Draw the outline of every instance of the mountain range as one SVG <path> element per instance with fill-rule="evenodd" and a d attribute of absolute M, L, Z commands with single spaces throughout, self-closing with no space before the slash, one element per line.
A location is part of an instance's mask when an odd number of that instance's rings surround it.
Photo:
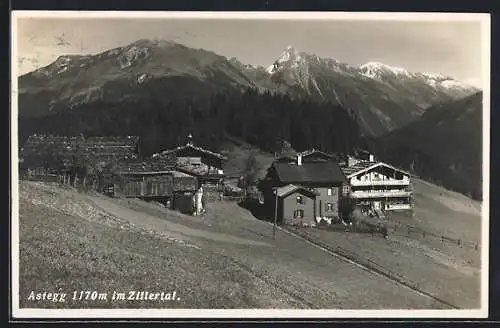
<path fill-rule="evenodd" d="M 328 58 L 323 58 L 288 47 L 269 67 L 256 67 L 244 64 L 234 58 L 230 59 L 207 50 L 190 48 L 174 42 L 143 39 L 122 47 L 116 48 L 94 55 L 63 55 L 51 64 L 19 77 L 19 116 L 24 117 L 46 116 L 58 111 L 71 109 L 97 101 L 115 103 L 133 101 L 154 95 L 161 102 L 167 102 L 173 99 L 194 97 L 203 98 L 221 90 L 236 89 L 243 90 L 250 88 L 263 92 L 286 94 L 294 98 L 309 99 L 319 102 L 329 102 L 343 107 L 359 124 L 364 135 L 377 136 L 409 123 L 421 116 L 429 106 L 462 98 L 480 90 L 443 75 L 424 73 L 414 73 L 380 63 L 372 62 L 359 66 L 354 66 Z"/>
<path fill-rule="evenodd" d="M 158 40 L 139 40 L 131 44 L 94 55 L 63 55 L 49 65 L 19 77 L 18 81 L 19 127 L 20 144 L 32 133 L 107 135 L 138 134 L 143 142 L 141 148 L 150 153 L 179 144 L 189 132 L 203 145 L 216 150 L 228 134 L 271 152 L 281 149 L 277 145 L 287 141 L 298 151 L 314 147 L 327 151 L 349 153 L 360 148 L 369 148 L 381 159 L 407 169 L 420 176 L 475 198 L 481 199 L 482 94 L 481 90 L 441 74 L 413 72 L 373 61 L 357 66 L 287 48 L 267 67 L 257 67 L 202 49 L 193 49 L 177 43 Z"/>
<path fill-rule="evenodd" d="M 424 178 L 442 185 L 450 189 L 464 193 L 475 199 L 482 199 L 482 145 L 482 110 L 483 96 L 482 91 L 462 99 L 431 107 L 424 113 L 420 119 L 375 139 L 373 151 L 382 159 L 399 166 L 403 167 Z"/>

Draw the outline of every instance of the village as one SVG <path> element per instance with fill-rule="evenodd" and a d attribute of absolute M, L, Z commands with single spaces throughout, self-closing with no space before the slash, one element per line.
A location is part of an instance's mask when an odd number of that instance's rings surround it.
<path fill-rule="evenodd" d="M 195 216 L 203 215 L 206 211 L 206 203 L 215 201 L 255 199 L 267 218 L 274 218 L 275 223 L 294 226 L 313 227 L 332 223 L 352 224 L 351 217 L 355 208 L 365 217 L 385 218 L 387 213 L 395 211 L 411 213 L 413 209 L 411 179 L 410 173 L 383 162 L 376 161 L 373 155 L 362 151 L 357 157 L 336 155 L 315 149 L 281 156 L 276 155 L 264 178 L 249 185 L 241 186 L 242 175 L 235 183 L 234 177 L 225 176 L 224 167 L 228 157 L 196 145 L 190 133 L 185 144 L 172 149 L 164 150 L 147 157 L 141 155 L 138 136 L 116 137 L 70 137 L 39 135 L 32 135 L 20 151 L 20 179 L 50 181 L 98 191 L 112 197 L 135 198 L 159 203 L 168 208 Z"/>
<path fill-rule="evenodd" d="M 30 137 L 20 150 L 20 216 L 27 224 L 24 229 L 34 254 L 48 251 L 50 258 L 95 270 L 109 276 L 108 260 L 116 261 L 114 288 L 124 289 L 123 283 L 132 287 L 147 279 L 143 274 L 162 275 L 156 263 L 171 268 L 169 263 L 189 261 L 184 268 L 193 274 L 176 273 L 174 281 L 163 276 L 154 278 L 169 282 L 190 279 L 185 289 L 208 270 L 214 274 L 209 284 L 201 284 L 203 299 L 193 296 L 177 306 L 217 307 L 240 306 L 238 302 L 255 305 L 251 299 L 235 298 L 235 305 L 223 297 L 211 301 L 211 289 L 226 286 L 229 292 L 253 293 L 260 298 L 265 291 L 245 287 L 241 272 L 258 275 L 253 278 L 290 294 L 305 307 L 324 306 L 358 306 L 368 301 L 352 296 L 352 289 L 364 282 L 382 295 L 391 294 L 397 285 L 400 299 L 385 298 L 389 307 L 401 304 L 408 295 L 419 299 L 418 306 L 454 308 L 461 306 L 476 306 L 479 241 L 473 219 L 476 211 L 465 197 L 428 183 L 388 163 L 381 162 L 368 152 L 360 151 L 350 156 L 315 149 L 295 151 L 286 146 L 284 151 L 272 155 L 232 137 L 219 153 L 201 146 L 190 133 L 184 142 L 144 156 L 139 137 L 56 136 L 36 134 Z M 38 238 L 40 231 L 50 235 L 54 233 L 65 240 L 56 248 Z M 315 291 L 309 294 L 303 290 L 312 277 L 319 279 Z M 345 287 L 344 301 L 338 302 L 329 293 Z M 474 275 L 464 275 L 452 265 L 457 257 L 465 262 L 460 267 Z M 248 172 L 252 157 L 258 164 L 258 169 Z M 367 275 L 355 278 L 355 283 L 348 281 L 352 275 Z M 275 302 L 275 298 L 269 295 L 266 302 Z M 447 284 L 466 286 L 458 289 Z M 129 282 L 129 276 L 135 277 L 135 283 Z M 237 276 L 235 284 L 226 284 Z M 307 293 L 307 301 L 299 295 Z M 26 276 L 33 269 L 26 267 Z M 221 280 L 220 273 L 229 275 Z M 148 260 L 154 253 L 155 261 Z M 322 295 L 319 301 L 314 293 Z M 454 224 L 458 229 L 448 229 Z"/>

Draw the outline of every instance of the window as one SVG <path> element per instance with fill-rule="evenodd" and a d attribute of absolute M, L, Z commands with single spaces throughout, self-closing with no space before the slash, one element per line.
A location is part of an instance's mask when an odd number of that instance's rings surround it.
<path fill-rule="evenodd" d="M 343 188 L 343 194 L 345 195 L 349 194 L 350 190 L 350 186 L 348 185 L 344 185 Z"/>
<path fill-rule="evenodd" d="M 328 188 L 327 191 L 328 196 L 332 196 L 332 188 Z"/>
<path fill-rule="evenodd" d="M 303 204 L 304 202 L 303 197 L 299 195 L 296 197 L 296 200 L 297 204 Z"/>
<path fill-rule="evenodd" d="M 304 211 L 300 209 L 301 210 L 295 210 L 294 213 L 294 218 L 303 218 L 304 216 Z"/>
<path fill-rule="evenodd" d="M 331 211 L 329 212 L 333 211 L 333 204 L 331 203 L 327 203 L 326 206 L 326 211 Z"/>

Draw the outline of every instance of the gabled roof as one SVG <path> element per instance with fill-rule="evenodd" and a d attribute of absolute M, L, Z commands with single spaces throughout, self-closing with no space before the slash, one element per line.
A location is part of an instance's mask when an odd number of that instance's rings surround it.
<path fill-rule="evenodd" d="M 175 159 L 173 162 L 171 158 L 149 158 L 142 160 L 136 159 L 122 160 L 118 162 L 114 170 L 122 174 L 144 174 L 151 173 L 149 174 L 160 173 L 167 173 L 171 171 L 175 168 Z"/>
<path fill-rule="evenodd" d="M 220 159 L 223 160 L 228 160 L 226 159 L 228 158 L 221 154 L 210 151 L 201 147 L 195 146 L 191 144 L 186 144 L 188 145 L 180 146 L 170 150 L 166 150 L 152 156 L 162 156 L 172 154 L 174 154 L 182 150 L 187 149 L 192 149 Z"/>
<path fill-rule="evenodd" d="M 372 169 L 380 166 L 384 166 L 400 172 L 404 174 L 411 175 L 410 173 L 401 169 L 395 167 L 389 164 L 382 162 L 361 161 L 351 166 L 343 166 L 342 169 L 343 173 L 349 178 L 353 177 L 360 174 L 368 171 Z"/>
<path fill-rule="evenodd" d="M 65 163 L 70 161 L 74 156 L 78 156 L 83 154 L 91 158 L 99 160 L 108 161 L 127 158 L 137 158 L 137 145 L 139 138 L 136 136 L 114 137 L 99 137 L 65 136 L 41 135 L 34 134 L 28 138 L 28 140 L 20 150 L 20 156 L 24 161 L 24 165 L 28 166 L 45 163 L 45 165 L 53 165 L 49 163 L 61 162 Z"/>
<path fill-rule="evenodd" d="M 335 159 L 335 156 L 331 154 L 318 150 L 317 150 L 313 148 L 313 149 L 297 153 L 297 155 L 301 155 L 303 157 L 307 157 L 315 154 L 322 155 L 331 159 Z"/>
<path fill-rule="evenodd" d="M 282 183 L 293 184 L 300 184 L 305 183 L 312 184 L 316 183 L 320 184 L 325 183 L 334 183 L 343 182 L 347 180 L 345 176 L 336 162 L 331 161 L 327 162 L 307 162 L 300 165 L 289 163 L 284 163 L 276 162 L 272 164 L 277 174 L 278 178 Z"/>
<path fill-rule="evenodd" d="M 219 174 L 217 169 L 211 169 L 206 165 L 192 165 L 188 163 L 177 162 L 176 167 L 176 169 L 182 172 L 200 177 L 215 176 L 223 176 Z"/>
<path fill-rule="evenodd" d="M 278 197 L 284 197 L 296 191 L 301 191 L 312 196 L 316 195 L 315 194 L 315 192 L 306 188 L 299 186 L 291 184 L 285 186 L 277 188 L 277 193 Z"/>
<path fill-rule="evenodd" d="M 283 162 L 293 162 L 297 160 L 297 156 L 301 155 L 303 159 L 307 160 L 307 157 L 314 155 L 320 155 L 327 158 L 331 160 L 335 160 L 337 159 L 336 155 L 324 152 L 319 150 L 313 149 L 309 150 L 308 150 L 301 152 L 296 153 L 295 156 L 289 155 L 281 156 L 276 159 L 276 161 Z"/>

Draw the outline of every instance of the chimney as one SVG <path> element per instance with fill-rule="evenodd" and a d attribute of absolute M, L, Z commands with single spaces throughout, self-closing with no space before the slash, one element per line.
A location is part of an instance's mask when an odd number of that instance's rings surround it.
<path fill-rule="evenodd" d="M 360 161 L 351 156 L 348 156 L 347 159 L 347 166 L 350 167 L 354 166 L 355 165 Z"/>
<path fill-rule="evenodd" d="M 193 145 L 193 141 L 192 140 L 193 138 L 191 133 L 190 132 L 187 138 L 187 143 L 185 144 L 189 145 Z"/>
<path fill-rule="evenodd" d="M 297 154 L 297 165 L 300 165 L 298 166 L 302 165 L 302 154 Z"/>
<path fill-rule="evenodd" d="M 374 159 L 374 155 L 373 154 L 369 154 L 369 162 L 374 162 L 375 160 Z"/>

